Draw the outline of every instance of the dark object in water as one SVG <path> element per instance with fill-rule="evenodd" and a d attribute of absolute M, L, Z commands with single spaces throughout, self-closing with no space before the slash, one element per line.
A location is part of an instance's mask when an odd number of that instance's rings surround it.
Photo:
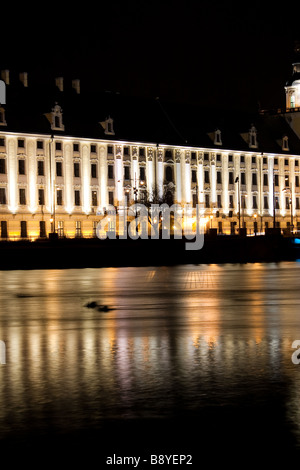
<path fill-rule="evenodd" d="M 90 308 L 96 308 L 98 305 L 98 303 L 94 301 L 90 301 L 92 302 L 88 302 L 85 306 L 85 307 Z"/>
<path fill-rule="evenodd" d="M 108 306 L 106 305 L 101 305 L 103 306 L 99 306 L 97 310 L 100 311 L 106 312 L 110 310 Z"/>
<path fill-rule="evenodd" d="M 89 308 L 93 308 L 93 309 L 97 308 L 98 311 L 109 312 L 107 311 L 112 310 L 106 305 L 101 305 L 99 304 L 95 301 L 91 301 L 86 304 L 85 307 Z"/>

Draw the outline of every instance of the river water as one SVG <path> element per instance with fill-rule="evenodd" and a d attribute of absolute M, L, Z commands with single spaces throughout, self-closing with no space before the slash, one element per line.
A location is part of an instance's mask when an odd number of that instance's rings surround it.
<path fill-rule="evenodd" d="M 276 264 L 212 265 L 162 267 L 11 271 L 0 271 L 0 338 L 2 342 L 0 372 L 0 455 L 6 452 L 12 461 L 21 455 L 23 462 L 40 464 L 36 450 L 42 449 L 44 458 L 69 462 L 83 460 L 89 469 L 96 460 L 98 468 L 114 468 L 107 459 L 111 456 L 140 456 L 139 468 L 152 468 L 150 454 L 190 455 L 195 468 L 204 468 L 203 462 L 209 460 L 212 466 L 225 463 L 240 469 L 244 462 L 275 461 L 281 457 L 291 461 L 297 457 L 300 446 L 300 365 L 293 342 L 300 339 L 300 262 L 285 262 Z M 90 300 L 110 307 L 108 312 L 85 306 Z"/>

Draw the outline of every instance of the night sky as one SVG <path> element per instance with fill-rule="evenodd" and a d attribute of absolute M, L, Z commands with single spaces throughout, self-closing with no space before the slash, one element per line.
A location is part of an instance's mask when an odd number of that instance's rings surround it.
<path fill-rule="evenodd" d="M 74 4 L 64 11 L 62 3 L 40 3 L 38 9 L 26 3 L 14 11 L 12 6 L 6 5 L 1 25 L 2 47 L 0 62 L 1 69 L 7 68 L 30 73 L 29 80 L 50 80 L 54 76 L 64 76 L 68 79 L 81 78 L 83 88 L 116 91 L 125 94 L 160 98 L 168 101 L 196 103 L 204 107 L 253 110 L 280 107 L 284 105 L 284 85 L 291 72 L 294 41 L 299 38 L 295 27 L 291 26 L 293 18 L 297 22 L 296 12 L 290 14 L 293 10 L 293 2 L 289 2 L 289 11 L 284 7 L 283 2 L 206 1 L 165 2 L 120 1 Z"/>

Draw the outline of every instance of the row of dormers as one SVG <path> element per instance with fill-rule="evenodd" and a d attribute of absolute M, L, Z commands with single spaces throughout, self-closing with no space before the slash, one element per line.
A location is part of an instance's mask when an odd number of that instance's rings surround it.
<path fill-rule="evenodd" d="M 51 126 L 51 130 L 56 131 L 64 131 L 65 129 L 63 122 L 63 111 L 61 107 L 56 103 L 52 109 L 51 113 L 46 113 L 45 115 L 49 121 Z M 253 124 L 247 133 L 242 133 L 241 136 L 249 146 L 250 149 L 257 149 L 258 147 L 257 130 Z M 110 116 L 103 121 L 99 123 L 104 130 L 105 135 L 115 135 L 114 128 L 114 121 Z M 220 129 L 216 129 L 214 133 L 208 134 L 212 140 L 214 144 L 218 146 L 222 146 L 222 134 Z M 288 136 L 283 136 L 280 142 L 276 142 L 281 145 L 282 151 L 289 151 Z M 5 117 L 5 109 L 2 107 L 0 107 L 0 126 L 6 126 L 7 124 Z"/>

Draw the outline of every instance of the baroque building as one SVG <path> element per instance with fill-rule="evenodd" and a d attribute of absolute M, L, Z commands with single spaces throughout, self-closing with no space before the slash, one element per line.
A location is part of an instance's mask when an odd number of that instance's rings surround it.
<path fill-rule="evenodd" d="M 286 84 L 286 108 L 275 113 L 260 112 L 252 115 L 235 112 L 219 113 L 188 105 L 163 103 L 158 99 L 154 100 L 125 97 L 117 93 L 94 93 L 82 90 L 80 81 L 76 78 L 68 83 L 60 76 L 49 87 L 31 84 L 27 73 L 13 74 L 3 69 L 1 95 L 6 97 L 0 104 L 0 204 L 1 238 L 15 240 L 22 238 L 36 239 L 45 237 L 54 232 L 67 237 L 94 237 L 98 223 L 114 205 L 119 210 L 128 207 L 135 202 L 158 201 L 181 206 L 190 205 L 194 216 L 198 204 L 202 221 L 207 230 L 214 228 L 220 234 L 237 233 L 239 228 L 245 228 L 248 234 L 263 233 L 274 226 L 286 230 L 300 231 L 300 62 L 293 64 L 292 78 Z M 119 230 L 112 224 L 107 230 Z"/>

